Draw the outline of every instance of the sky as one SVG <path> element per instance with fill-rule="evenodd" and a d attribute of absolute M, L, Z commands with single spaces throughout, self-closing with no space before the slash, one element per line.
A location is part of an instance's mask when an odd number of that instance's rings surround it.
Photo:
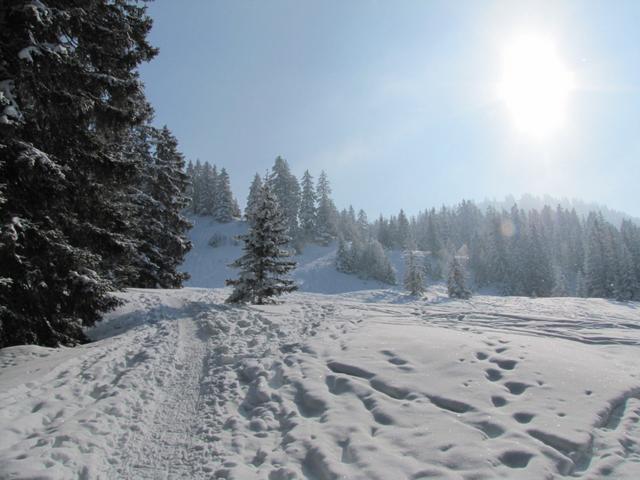
<path fill-rule="evenodd" d="M 640 216 L 638 188 L 640 169 L 640 1 L 529 1 L 223 0 L 155 0 L 148 9 L 155 23 L 149 39 L 161 52 L 140 70 L 158 125 L 169 125 L 187 159 L 207 161 L 229 170 L 234 192 L 243 205 L 253 174 L 265 172 L 281 154 L 298 177 L 308 168 L 316 179 L 322 169 L 328 173 L 337 207 L 363 208 L 370 216 L 396 213 L 402 208 L 411 214 L 435 206 L 456 204 L 463 199 L 484 200 L 526 193 L 583 199 Z M 521 129 L 504 95 L 505 53 L 523 37 L 542 38 L 553 45 L 554 55 L 571 76 L 571 90 L 559 101 L 553 96 L 519 98 L 537 104 L 563 104 L 563 123 L 543 137 Z M 558 112 L 543 108 L 537 126 L 554 125 Z M 526 50 L 518 50 L 524 64 L 537 66 Z"/>

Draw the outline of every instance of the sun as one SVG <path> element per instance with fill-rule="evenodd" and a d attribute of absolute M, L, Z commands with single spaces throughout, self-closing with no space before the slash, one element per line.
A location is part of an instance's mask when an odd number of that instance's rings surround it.
<path fill-rule="evenodd" d="M 573 74 L 564 64 L 553 42 L 546 37 L 535 35 L 521 35 L 505 45 L 503 53 L 503 67 L 502 78 L 498 86 L 498 95 L 505 104 L 513 119 L 515 127 L 522 132 L 538 138 L 543 138 L 561 129 L 566 124 L 567 110 L 570 95 L 574 88 Z"/>

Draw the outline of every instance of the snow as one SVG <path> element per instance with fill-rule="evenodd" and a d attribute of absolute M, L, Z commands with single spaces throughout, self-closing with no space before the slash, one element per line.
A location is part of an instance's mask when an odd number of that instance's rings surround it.
<path fill-rule="evenodd" d="M 224 304 L 229 288 L 133 289 L 119 294 L 126 302 L 88 332 L 94 342 L 74 348 L 11 347 L 0 350 L 0 478 L 81 479 L 342 479 L 474 479 L 609 478 L 633 480 L 640 478 L 640 304 L 597 299 L 476 296 L 468 300 L 447 300 L 442 285 L 430 287 L 422 299 L 336 272 L 331 268 L 335 247 L 308 247 L 294 276 L 303 283 L 303 291 L 286 295 L 280 305 L 232 306 Z M 243 224 L 218 225 L 197 217 L 193 239 L 196 245 L 185 264 L 194 282 L 217 288 L 230 271 L 215 272 L 241 248 L 231 244 L 204 248 L 212 232 L 241 233 Z M 392 260 L 400 267 L 401 254 L 395 253 Z"/>
<path fill-rule="evenodd" d="M 246 233 L 247 227 L 245 222 L 218 223 L 208 216 L 193 216 L 188 219 L 194 225 L 189 235 L 194 247 L 186 256 L 182 268 L 192 276 L 186 283 L 186 287 L 223 288 L 226 279 L 238 277 L 238 270 L 227 266 L 242 255 L 242 242 L 234 242 L 234 237 Z M 298 284 L 301 291 L 319 293 L 339 293 L 363 290 L 385 288 L 385 284 L 372 280 L 363 280 L 351 275 L 340 273 L 335 270 L 336 244 L 328 246 L 307 245 L 302 254 L 292 258 L 299 264 L 291 276 Z M 394 252 L 390 258 L 398 270 L 403 270 L 403 261 L 398 252 Z M 209 240 L 215 236 L 219 239 L 227 239 L 219 246 L 214 248 L 209 245 Z"/>

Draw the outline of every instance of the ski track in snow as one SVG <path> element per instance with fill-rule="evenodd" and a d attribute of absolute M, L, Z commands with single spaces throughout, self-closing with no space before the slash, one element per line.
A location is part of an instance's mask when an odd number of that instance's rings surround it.
<path fill-rule="evenodd" d="M 14 347 L 0 351 L 0 478 L 250 479 L 289 480 L 437 478 L 456 479 L 531 478 L 640 479 L 640 374 L 637 370 L 640 306 L 598 300 L 477 297 L 469 301 L 420 301 L 392 291 L 372 291 L 341 295 L 293 294 L 282 305 L 226 306 L 224 290 L 185 289 L 172 291 L 132 290 L 124 294 L 129 303 L 93 329 L 94 343 L 72 349 Z"/>

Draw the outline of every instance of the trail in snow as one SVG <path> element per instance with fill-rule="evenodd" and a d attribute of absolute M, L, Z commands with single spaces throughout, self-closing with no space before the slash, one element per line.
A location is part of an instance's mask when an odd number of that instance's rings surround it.
<path fill-rule="evenodd" d="M 477 297 L 469 301 L 438 301 L 430 304 L 389 290 L 337 295 L 293 294 L 283 304 L 266 306 L 227 306 L 223 290 L 186 289 L 171 291 L 131 290 L 124 295 L 129 302 L 91 332 L 97 342 L 73 349 L 11 348 L 0 351 L 0 478 L 251 479 L 358 479 L 423 478 L 470 479 L 610 478 L 636 480 L 640 475 L 640 374 L 637 370 L 639 305 L 581 299 L 536 299 Z"/>

